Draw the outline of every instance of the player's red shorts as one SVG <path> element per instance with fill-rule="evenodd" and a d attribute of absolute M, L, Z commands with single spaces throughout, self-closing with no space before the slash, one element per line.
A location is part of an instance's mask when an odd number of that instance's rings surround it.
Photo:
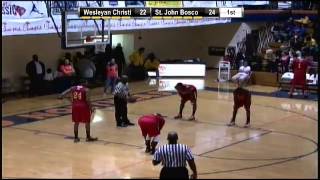
<path fill-rule="evenodd" d="M 73 103 L 72 108 L 72 121 L 75 122 L 86 123 L 90 122 L 91 118 L 91 112 L 88 104 L 84 103 Z"/>
<path fill-rule="evenodd" d="M 251 103 L 251 95 L 249 91 L 241 88 L 237 88 L 234 92 L 233 95 L 234 93 L 234 106 L 235 108 L 239 108 L 243 106 L 247 109 L 250 109 Z"/>
<path fill-rule="evenodd" d="M 156 120 L 150 116 L 142 116 L 138 121 L 138 123 L 141 129 L 142 135 L 145 136 L 154 137 L 160 134 L 160 129 Z"/>
<path fill-rule="evenodd" d="M 294 76 L 294 77 L 291 83 L 293 84 L 291 85 L 298 85 L 305 86 L 306 84 L 306 76 L 305 72 L 301 71 L 303 72 L 299 72 L 299 71 L 295 73 Z"/>
<path fill-rule="evenodd" d="M 196 103 L 196 97 L 194 95 L 190 95 L 188 96 L 182 96 L 181 98 L 181 102 L 184 103 L 190 100 L 192 102 L 190 103 L 194 103 L 192 104 Z"/>

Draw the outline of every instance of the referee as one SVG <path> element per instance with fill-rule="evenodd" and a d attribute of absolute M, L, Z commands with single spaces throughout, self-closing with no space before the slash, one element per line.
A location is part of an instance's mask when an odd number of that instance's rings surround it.
<path fill-rule="evenodd" d="M 117 126 L 118 127 L 125 127 L 129 125 L 134 125 L 134 123 L 131 123 L 128 118 L 127 115 L 127 99 L 130 95 L 129 90 L 127 83 L 128 81 L 128 77 L 124 75 L 125 76 L 122 76 L 120 80 L 115 87 L 114 94 L 115 115 Z"/>
<path fill-rule="evenodd" d="M 167 139 L 169 144 L 164 145 L 158 148 L 154 155 L 153 161 L 153 165 L 158 165 L 161 161 L 163 166 L 163 167 L 160 173 L 160 179 L 170 178 L 174 178 L 176 179 L 180 178 L 189 179 L 188 170 L 186 167 L 186 161 L 188 161 L 188 163 L 193 173 L 191 176 L 192 179 L 197 179 L 197 172 L 195 163 L 191 151 L 186 145 L 182 144 L 177 144 L 178 136 L 176 132 L 169 132 L 168 135 Z"/>

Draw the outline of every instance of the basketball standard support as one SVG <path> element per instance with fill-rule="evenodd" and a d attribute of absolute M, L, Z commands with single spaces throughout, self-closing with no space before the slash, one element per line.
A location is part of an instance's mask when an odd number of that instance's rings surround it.
<path fill-rule="evenodd" d="M 230 62 L 226 61 L 220 61 L 219 64 L 218 79 L 219 82 L 223 82 L 231 80 L 230 79 L 230 66 L 231 68 Z"/>
<path fill-rule="evenodd" d="M 108 20 L 108 23 L 103 19 L 98 20 L 82 19 L 78 17 L 76 12 L 70 12 L 64 11 L 62 14 L 62 39 L 61 37 L 62 43 L 62 48 L 66 49 L 75 48 L 82 48 L 92 46 L 94 46 L 98 48 L 100 52 L 101 52 L 102 47 L 104 51 L 104 49 L 105 45 L 111 43 L 111 22 L 112 21 Z M 91 21 L 90 27 L 90 28 L 94 30 L 88 30 L 88 26 L 81 25 L 81 22 L 85 22 L 86 21 Z M 89 37 L 93 38 L 93 42 L 86 42 L 86 37 Z M 71 22 L 73 25 L 70 28 L 69 26 Z M 78 32 L 79 34 L 77 35 L 74 33 Z M 74 29 L 75 27 L 79 29 Z M 74 24 L 77 24 L 76 27 Z"/>
<path fill-rule="evenodd" d="M 61 37 L 62 39 L 62 37 L 56 24 L 54 19 L 52 15 L 51 8 L 51 2 L 49 1 L 45 1 L 46 6 L 47 10 L 47 13 L 51 19 L 58 35 L 60 39 Z M 59 4 L 60 11 L 61 10 L 62 12 L 62 9 Z"/>

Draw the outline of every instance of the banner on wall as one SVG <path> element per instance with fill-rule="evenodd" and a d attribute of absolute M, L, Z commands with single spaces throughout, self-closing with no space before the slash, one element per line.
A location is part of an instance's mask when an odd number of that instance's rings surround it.
<path fill-rule="evenodd" d="M 7 19 L 22 19 L 39 18 L 43 18 L 48 17 L 47 14 L 47 9 L 45 4 L 44 1 L 2 1 L 2 19 L 3 21 Z"/>
<path fill-rule="evenodd" d="M 197 20 L 158 20 L 152 19 L 138 20 L 132 19 L 117 21 L 119 20 L 111 20 L 110 22 L 112 31 L 117 30 L 124 30 L 147 29 L 154 29 L 165 28 L 182 27 L 193 26 L 208 25 L 222 23 L 226 23 L 231 22 L 231 18 L 214 19 L 216 18 L 205 18 Z M 2 22 L 2 36 L 17 35 L 36 34 L 57 33 L 53 23 L 50 18 L 42 18 L 40 19 L 31 19 L 27 21 L 23 20 Z M 91 23 L 84 27 L 79 21 L 71 21 L 69 25 L 68 31 L 73 32 L 78 32 L 81 27 L 84 30 L 91 30 L 95 28 L 95 24 Z M 61 20 L 57 18 L 55 21 L 60 33 L 62 28 L 61 24 Z M 97 21 L 98 24 L 101 28 L 101 22 Z M 104 25 L 107 26 L 107 23 Z"/>
<path fill-rule="evenodd" d="M 145 4 L 146 2 L 146 7 L 156 7 L 163 8 L 167 7 L 172 8 L 179 8 L 183 7 L 183 5 L 182 1 L 146 1 Z"/>
<path fill-rule="evenodd" d="M 44 1 L 2 1 L 2 36 L 17 35 L 40 34 L 57 33 L 51 18 L 48 17 L 46 5 Z M 111 30 L 124 30 L 147 29 L 181 27 L 206 25 L 231 22 L 231 18 L 222 18 L 218 19 L 214 18 L 204 18 L 197 20 L 166 20 L 144 19 L 113 20 L 111 20 Z M 199 2 L 193 1 L 122 1 L 103 1 L 101 5 L 104 7 L 138 7 L 142 6 L 153 7 L 181 7 L 189 2 L 188 6 L 194 7 L 209 6 L 217 5 L 218 1 L 201 1 Z M 53 17 L 60 33 L 62 27 L 61 22 L 61 17 L 59 9 L 60 6 L 66 7 L 70 10 L 75 10 L 79 7 L 88 6 L 93 7 L 97 7 L 100 5 L 95 1 L 49 1 L 53 7 L 51 10 L 53 11 Z M 73 21 L 70 25 L 71 32 L 77 32 L 81 26 L 81 21 Z M 93 29 L 95 25 L 91 24 L 85 28 Z M 98 20 L 97 23 L 101 23 Z"/>

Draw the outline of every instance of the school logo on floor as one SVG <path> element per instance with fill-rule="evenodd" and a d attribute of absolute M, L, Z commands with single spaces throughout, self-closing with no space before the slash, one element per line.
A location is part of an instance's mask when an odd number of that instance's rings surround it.
<path fill-rule="evenodd" d="M 28 123 L 38 121 L 50 119 L 67 115 L 70 115 L 72 112 L 71 105 L 66 105 L 64 106 L 46 109 L 20 114 L 2 117 L 2 128 L 7 127 L 14 126 L 20 124 Z M 136 102 L 159 98 L 173 95 L 176 92 L 159 92 L 155 90 L 133 94 L 137 99 Z M 109 98 L 97 100 L 91 102 L 92 106 L 98 109 L 100 109 L 114 106 L 113 98 L 111 97 Z"/>

